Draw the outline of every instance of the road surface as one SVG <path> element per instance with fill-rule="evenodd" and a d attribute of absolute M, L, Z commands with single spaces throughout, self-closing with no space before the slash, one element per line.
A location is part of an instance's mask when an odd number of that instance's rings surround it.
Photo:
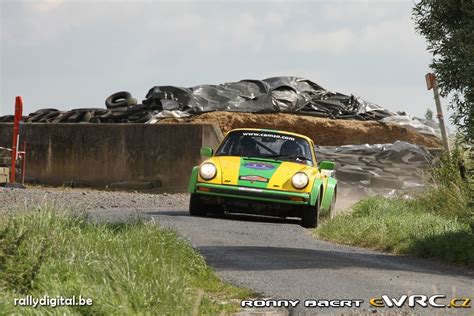
<path fill-rule="evenodd" d="M 369 299 L 384 294 L 396 297 L 406 294 L 444 294 L 449 297 L 474 297 L 474 272 L 426 260 L 392 255 L 351 247 L 342 246 L 318 240 L 310 234 L 309 230 L 302 228 L 296 220 L 272 220 L 241 215 L 227 215 L 220 218 L 208 218 L 190 217 L 185 209 L 172 211 L 144 212 L 157 220 L 160 225 L 174 228 L 189 240 L 205 257 L 207 261 L 217 272 L 220 277 L 226 281 L 252 289 L 269 297 L 281 299 L 297 299 L 301 301 L 309 299 L 364 299 L 363 309 L 353 311 L 367 312 L 374 310 L 368 303 Z M 291 314 L 337 312 L 340 310 L 317 310 L 305 308 L 300 304 L 296 309 L 290 310 Z M 414 311 L 432 313 L 421 308 Z"/>

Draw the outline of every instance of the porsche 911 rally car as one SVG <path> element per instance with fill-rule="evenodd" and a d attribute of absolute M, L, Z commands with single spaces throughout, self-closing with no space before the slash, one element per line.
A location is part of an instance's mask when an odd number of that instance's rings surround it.
<path fill-rule="evenodd" d="M 301 217 L 301 226 L 310 228 L 316 227 L 321 216 L 333 216 L 337 191 L 337 181 L 332 175 L 334 163 L 330 161 L 317 162 L 314 142 L 304 135 L 281 131 L 262 129 L 236 129 L 229 132 L 215 152 L 210 148 L 201 148 L 201 155 L 209 158 L 193 168 L 189 185 L 190 198 L 189 213 L 194 216 L 204 216 L 208 213 L 230 212 L 282 217 Z"/>

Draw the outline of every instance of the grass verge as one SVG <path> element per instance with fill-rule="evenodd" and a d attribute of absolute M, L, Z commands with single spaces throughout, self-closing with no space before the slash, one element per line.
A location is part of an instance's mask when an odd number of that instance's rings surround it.
<path fill-rule="evenodd" d="M 137 219 L 131 222 L 111 223 L 93 223 L 85 216 L 72 217 L 60 214 L 46 207 L 28 213 L 13 215 L 1 215 L 0 222 L 0 314 L 92 314 L 96 315 L 127 314 L 184 315 L 218 314 L 237 310 L 239 301 L 251 295 L 249 291 L 222 283 L 205 263 L 204 259 L 173 231 L 162 229 L 152 223 Z M 93 306 L 75 307 L 21 307 L 13 305 L 14 300 L 28 296 L 36 298 L 61 296 L 66 297 L 80 296 L 93 299 Z"/>
<path fill-rule="evenodd" d="M 324 223 L 313 232 L 322 239 L 340 243 L 402 254 L 408 254 L 428 258 L 433 258 L 474 268 L 474 210 L 470 200 L 470 190 L 467 182 L 460 177 L 458 167 L 458 153 L 451 155 L 442 155 L 438 165 L 433 167 L 432 174 L 435 185 L 423 193 L 411 199 L 401 197 L 395 198 L 373 197 L 361 201 L 354 206 L 352 212 L 340 215 Z"/>
<path fill-rule="evenodd" d="M 428 258 L 434 258 L 474 268 L 474 231 L 469 223 L 458 218 L 448 218 L 439 214 L 429 212 L 418 203 L 414 201 L 380 197 L 372 197 L 356 204 L 353 208 L 353 212 L 337 216 L 333 219 L 328 221 L 315 230 L 315 234 L 323 239 L 344 244 L 359 246 L 378 250 L 403 254 L 408 254 Z"/>

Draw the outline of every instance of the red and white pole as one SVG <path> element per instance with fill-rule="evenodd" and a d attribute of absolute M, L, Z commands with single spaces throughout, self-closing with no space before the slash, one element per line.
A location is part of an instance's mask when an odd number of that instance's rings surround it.
<path fill-rule="evenodd" d="M 12 145 L 11 166 L 10 179 L 10 183 L 15 183 L 16 161 L 18 157 L 19 137 L 19 125 L 22 118 L 22 114 L 23 104 L 21 96 L 17 96 L 15 102 L 15 112 L 14 121 L 13 134 Z"/>

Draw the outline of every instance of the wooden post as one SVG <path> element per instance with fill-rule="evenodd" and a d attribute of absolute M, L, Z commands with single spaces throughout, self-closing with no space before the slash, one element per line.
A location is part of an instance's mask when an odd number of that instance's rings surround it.
<path fill-rule="evenodd" d="M 434 97 L 437 111 L 437 115 L 441 132 L 442 139 L 445 150 L 449 153 L 450 153 L 450 148 L 445 124 L 444 119 L 443 112 L 441 104 L 440 99 L 438 88 L 437 80 L 434 74 L 433 73 L 429 73 L 425 75 L 426 82 L 428 90 L 433 89 Z"/>

